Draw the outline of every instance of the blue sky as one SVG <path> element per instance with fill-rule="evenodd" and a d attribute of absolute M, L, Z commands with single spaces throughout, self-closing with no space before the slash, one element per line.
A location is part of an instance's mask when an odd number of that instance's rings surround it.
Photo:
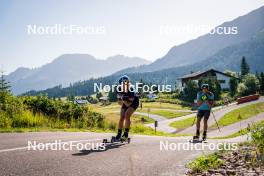
<path fill-rule="evenodd" d="M 215 26 L 245 14 L 264 5 L 264 1 L 256 0 L 199 0 L 106 0 L 48 0 L 44 1 L 38 0 L 0 0 L 0 45 L 1 49 L 0 56 L 0 67 L 8 73 L 21 66 L 32 68 L 38 67 L 51 61 L 62 54 L 73 53 L 85 53 L 93 55 L 97 58 L 102 59 L 118 54 L 141 57 L 152 61 L 165 55 L 171 47 L 195 38 L 209 31 L 187 32 L 174 32 L 163 36 L 160 32 L 160 26 L 182 27 L 185 26 L 197 26 L 202 25 Z M 66 25 L 95 26 L 105 26 L 105 35 L 27 35 L 27 25 L 35 25 L 33 24 L 44 26 L 58 24 Z"/>

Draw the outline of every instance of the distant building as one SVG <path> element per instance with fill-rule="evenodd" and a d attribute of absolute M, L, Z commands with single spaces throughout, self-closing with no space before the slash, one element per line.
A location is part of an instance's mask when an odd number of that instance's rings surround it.
<path fill-rule="evenodd" d="M 222 72 L 213 69 L 209 69 L 211 70 L 201 71 L 197 72 L 186 75 L 185 75 L 179 79 L 181 80 L 180 87 L 183 88 L 184 88 L 187 82 L 191 80 L 193 81 L 197 81 L 197 83 L 200 79 L 207 78 L 212 78 L 217 79 L 220 84 L 222 90 L 223 89 L 228 89 L 230 88 L 229 85 L 230 78 L 234 77 L 232 76 L 231 76 Z M 235 77 L 237 80 L 238 78 Z"/>
<path fill-rule="evenodd" d="M 86 100 L 79 99 L 75 99 L 74 102 L 74 103 L 78 105 L 83 105 L 88 104 L 90 103 Z"/>
<path fill-rule="evenodd" d="M 157 95 L 151 92 L 148 94 L 147 93 L 147 97 L 150 99 L 157 99 L 159 97 Z"/>
<path fill-rule="evenodd" d="M 99 101 L 103 103 L 103 105 L 107 105 L 109 102 L 109 98 L 107 96 L 103 96 L 99 98 Z"/>

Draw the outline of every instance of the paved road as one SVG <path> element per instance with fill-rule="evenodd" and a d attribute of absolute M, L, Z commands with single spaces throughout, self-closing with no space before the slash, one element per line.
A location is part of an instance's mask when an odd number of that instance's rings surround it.
<path fill-rule="evenodd" d="M 175 138 L 167 137 L 133 136 L 131 144 L 121 145 L 116 145 L 108 146 L 105 151 L 80 151 L 76 149 L 69 151 L 30 151 L 25 148 L 27 146 L 28 140 L 33 141 L 49 143 L 59 139 L 65 142 L 82 140 L 101 139 L 105 137 L 109 137 L 113 134 L 74 132 L 41 132 L 39 133 L 26 133 L 0 134 L 0 171 L 1 175 L 56 175 L 60 176 L 77 175 L 87 175 L 91 176 L 96 175 L 108 175 L 106 176 L 126 175 L 130 176 L 147 175 L 151 176 L 156 175 L 162 176 L 167 175 L 183 175 L 185 171 L 185 164 L 195 157 L 202 154 L 202 151 L 193 150 L 183 151 L 185 150 L 177 151 L 160 151 L 160 141 L 164 142 L 168 141 L 169 144 L 188 143 L 188 137 L 182 137 Z M 242 138 L 236 138 L 231 140 L 233 142 L 240 141 Z M 221 140 L 211 140 L 211 143 L 221 142 Z M 207 153 L 208 149 L 203 152 Z"/>
<path fill-rule="evenodd" d="M 194 117 L 195 113 L 191 113 L 193 114 L 190 114 L 183 116 L 175 118 L 163 120 L 164 121 L 159 121 L 158 124 L 157 130 L 160 131 L 162 131 L 168 133 L 176 133 L 177 131 L 177 129 L 168 125 L 172 124 L 170 123 L 177 121 L 192 117 L 193 115 Z M 144 125 L 150 127 L 154 129 L 155 127 L 153 123 L 149 124 L 146 124 Z M 152 118 L 151 115 L 150 117 Z"/>

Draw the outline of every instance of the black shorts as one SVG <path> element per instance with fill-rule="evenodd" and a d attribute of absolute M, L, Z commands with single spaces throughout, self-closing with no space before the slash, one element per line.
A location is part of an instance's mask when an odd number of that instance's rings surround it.
<path fill-rule="evenodd" d="M 122 109 L 126 110 L 125 111 L 130 107 L 131 107 L 135 110 L 138 108 L 139 104 L 139 98 L 137 97 L 135 97 L 131 105 L 127 107 L 124 103 L 122 106 Z"/>
<path fill-rule="evenodd" d="M 199 118 L 203 118 L 204 117 L 207 121 L 209 119 L 210 113 L 212 111 L 208 110 L 198 110 L 197 117 Z"/>

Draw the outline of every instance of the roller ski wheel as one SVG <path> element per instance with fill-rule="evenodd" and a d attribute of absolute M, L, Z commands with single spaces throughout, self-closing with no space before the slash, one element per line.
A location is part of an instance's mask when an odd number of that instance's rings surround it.
<path fill-rule="evenodd" d="M 103 144 L 108 143 L 107 139 L 103 139 L 103 142 L 101 143 L 105 143 Z"/>
<path fill-rule="evenodd" d="M 127 142 L 129 144 L 131 140 L 129 137 L 122 137 L 120 141 L 122 143 Z"/>

